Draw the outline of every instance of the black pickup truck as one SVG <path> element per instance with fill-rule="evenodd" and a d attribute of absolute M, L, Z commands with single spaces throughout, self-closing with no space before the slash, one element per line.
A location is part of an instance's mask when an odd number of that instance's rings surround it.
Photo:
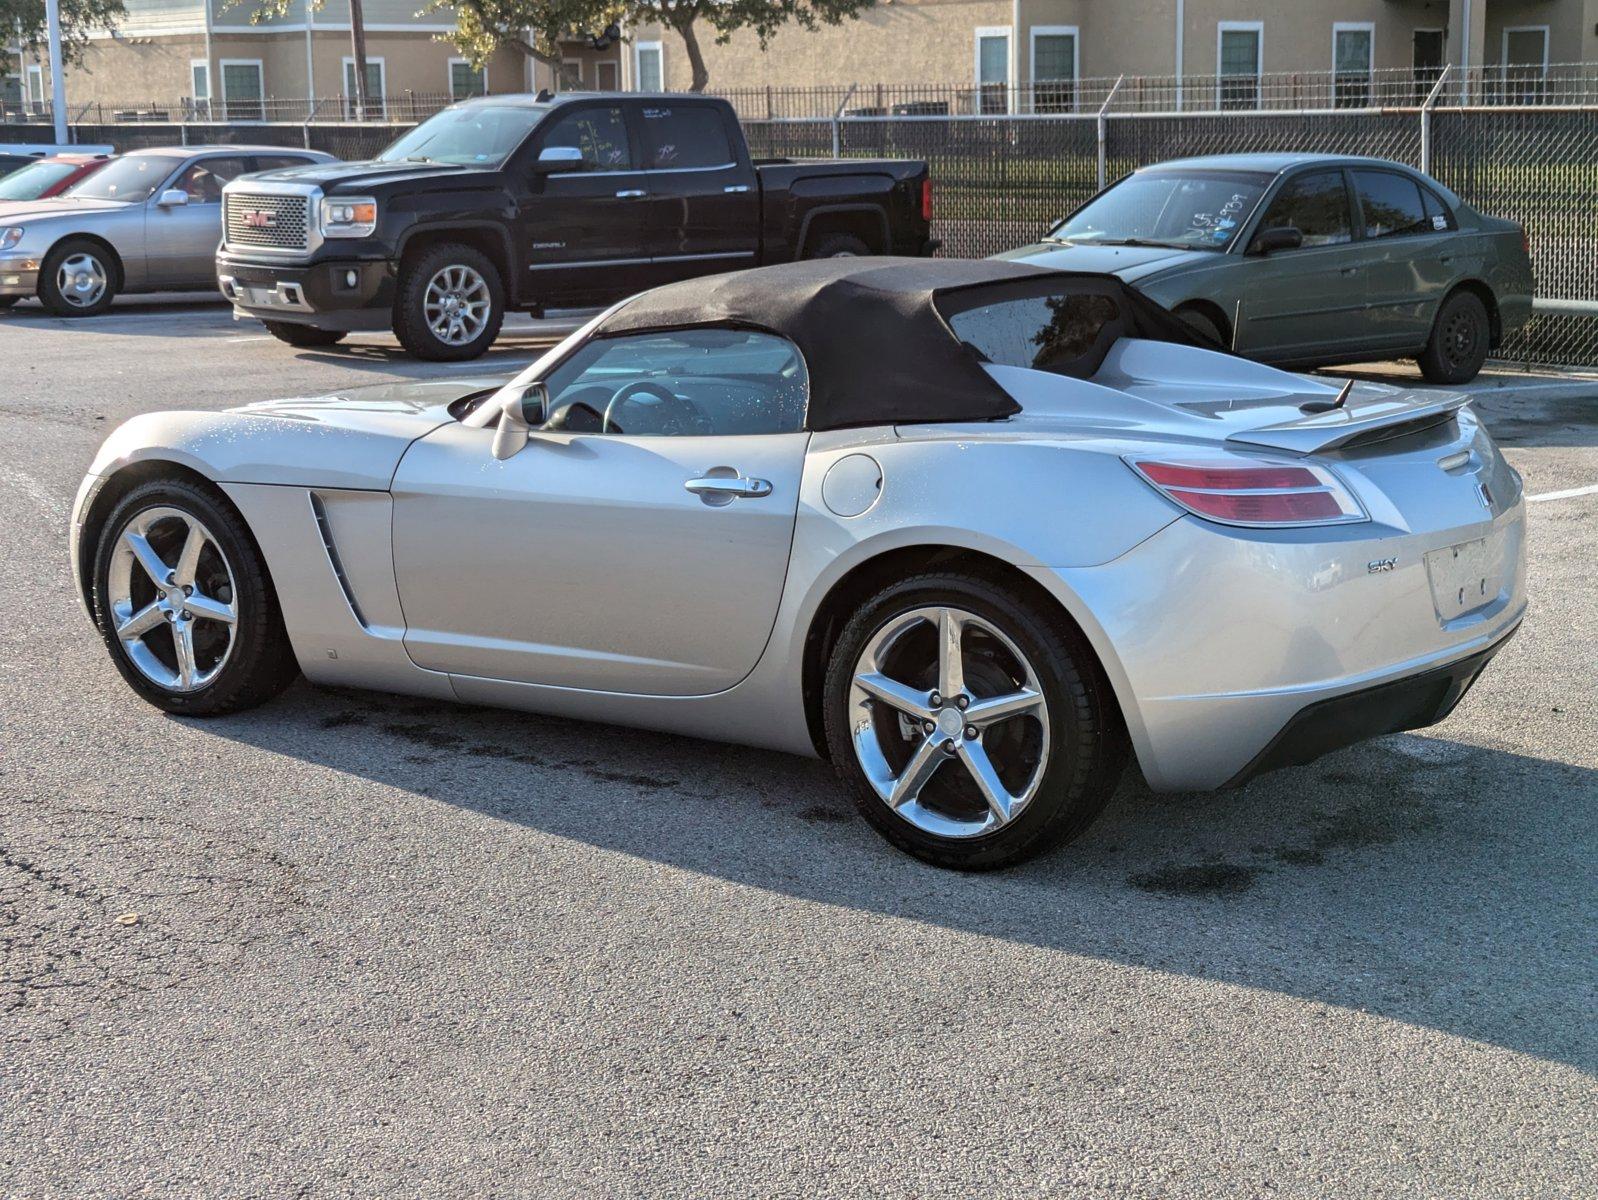
<path fill-rule="evenodd" d="M 708 96 L 542 94 L 481 97 L 448 108 L 404 135 L 372 161 L 280 170 L 243 177 L 224 188 L 223 239 L 216 261 L 219 286 L 238 314 L 259 318 L 281 341 L 304 347 L 333 345 L 349 332 L 392 329 L 411 354 L 430 360 L 473 359 L 493 344 L 507 308 L 530 311 L 603 305 L 664 282 L 793 259 L 866 254 L 930 255 L 931 190 L 926 162 L 878 160 L 753 161 L 731 105 Z"/>

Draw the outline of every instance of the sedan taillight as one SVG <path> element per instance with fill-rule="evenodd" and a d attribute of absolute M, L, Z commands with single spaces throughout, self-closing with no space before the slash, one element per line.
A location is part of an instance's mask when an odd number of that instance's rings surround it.
<path fill-rule="evenodd" d="M 933 197 L 932 184 L 930 177 L 923 180 L 921 190 L 921 218 L 930 223 L 933 217 Z"/>
<path fill-rule="evenodd" d="M 1192 514 L 1218 523 L 1260 527 L 1329 524 L 1366 520 L 1366 515 L 1356 499 L 1333 473 L 1319 466 L 1218 456 L 1168 461 L 1128 458 L 1128 465 L 1160 493 Z"/>

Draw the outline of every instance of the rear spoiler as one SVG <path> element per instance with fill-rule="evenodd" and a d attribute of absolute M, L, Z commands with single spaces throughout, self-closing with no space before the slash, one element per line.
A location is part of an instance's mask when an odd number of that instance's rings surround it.
<path fill-rule="evenodd" d="M 1299 419 L 1254 429 L 1242 430 L 1229 436 L 1226 442 L 1275 449 L 1305 455 L 1335 449 L 1357 441 L 1381 440 L 1389 436 L 1397 436 L 1447 420 L 1470 402 L 1470 395 L 1408 391 L 1353 406 L 1309 414 Z"/>

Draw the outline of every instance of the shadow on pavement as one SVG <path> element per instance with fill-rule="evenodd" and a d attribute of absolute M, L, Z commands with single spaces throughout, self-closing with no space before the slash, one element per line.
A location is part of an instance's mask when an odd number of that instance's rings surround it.
<path fill-rule="evenodd" d="M 852 811 L 825 764 L 776 754 L 630 730 L 301 684 L 251 717 L 203 723 L 205 731 L 596 847 L 791 896 L 1135 966 L 1278 992 L 1424 1026 L 1592 1070 L 1598 1065 L 1591 1011 L 1594 983 L 1591 846 L 1578 827 L 1598 789 L 1598 772 L 1446 739 L 1400 734 L 1225 793 L 1157 797 L 1130 774 L 1104 817 L 1079 843 L 1003 874 L 961 875 L 927 867 L 890 849 Z"/>

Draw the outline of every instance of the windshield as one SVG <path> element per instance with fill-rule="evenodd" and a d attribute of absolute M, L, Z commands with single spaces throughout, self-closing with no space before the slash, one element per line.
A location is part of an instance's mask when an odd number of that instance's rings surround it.
<path fill-rule="evenodd" d="M 76 164 L 41 162 L 25 166 L 0 178 L 0 200 L 30 200 L 38 198 L 51 187 L 70 176 L 78 168 Z"/>
<path fill-rule="evenodd" d="M 183 161 L 183 157 L 152 154 L 135 154 L 114 161 L 68 189 L 65 195 L 77 198 L 136 202 L 148 199 Z"/>
<path fill-rule="evenodd" d="M 1147 244 L 1185 249 L 1227 250 L 1273 178 L 1265 173 L 1230 171 L 1149 170 L 1137 172 L 1088 203 L 1049 234 L 1047 240 L 1086 244 Z"/>
<path fill-rule="evenodd" d="M 546 106 L 496 106 L 475 104 L 441 112 L 398 139 L 377 156 L 376 161 L 414 161 L 479 166 L 498 167 L 511 154 L 548 111 Z"/>

